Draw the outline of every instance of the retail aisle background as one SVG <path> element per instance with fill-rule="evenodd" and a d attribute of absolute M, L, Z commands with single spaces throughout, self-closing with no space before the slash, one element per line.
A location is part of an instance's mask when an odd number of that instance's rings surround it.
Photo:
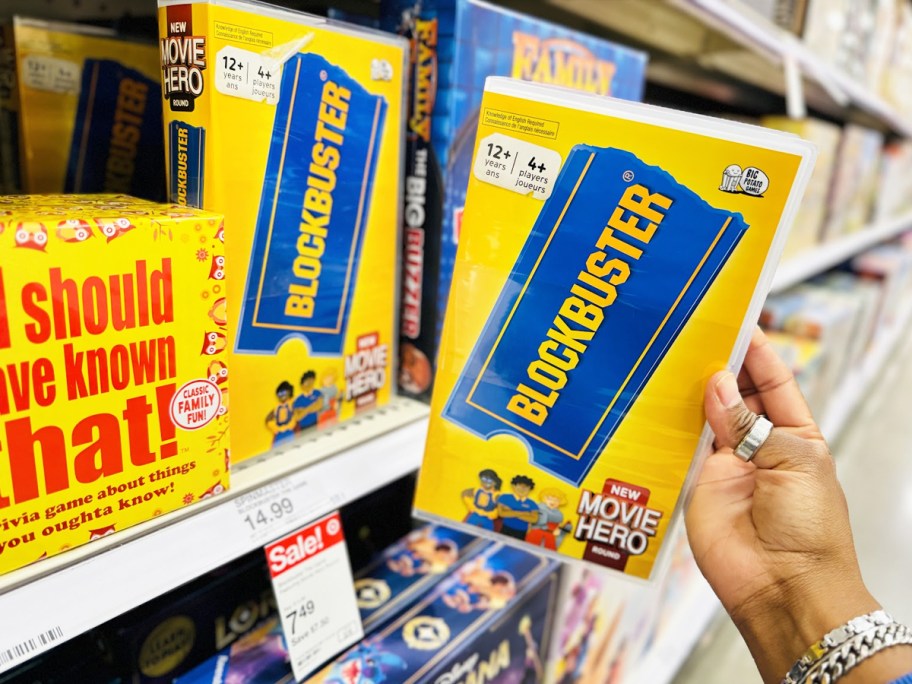
<path fill-rule="evenodd" d="M 838 473 L 848 500 L 855 542 L 865 580 L 873 595 L 900 622 L 912 625 L 912 593 L 909 586 L 909 578 L 912 567 L 912 546 L 909 542 L 912 525 L 912 425 L 909 420 L 909 407 L 912 402 L 912 335 L 908 331 L 880 376 L 837 442 L 831 445 L 837 460 Z M 734 626 L 726 615 L 721 615 L 707 632 L 675 679 L 674 684 L 718 684 L 734 682 L 749 684 L 761 681 L 748 650 Z"/>

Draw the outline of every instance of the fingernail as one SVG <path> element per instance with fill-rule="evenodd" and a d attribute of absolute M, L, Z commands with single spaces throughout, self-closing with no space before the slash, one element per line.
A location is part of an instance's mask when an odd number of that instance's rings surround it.
<path fill-rule="evenodd" d="M 715 386 L 715 392 L 718 399 L 723 406 L 727 408 L 732 408 L 741 402 L 741 397 L 735 377 L 732 373 L 726 372 L 717 382 Z"/>

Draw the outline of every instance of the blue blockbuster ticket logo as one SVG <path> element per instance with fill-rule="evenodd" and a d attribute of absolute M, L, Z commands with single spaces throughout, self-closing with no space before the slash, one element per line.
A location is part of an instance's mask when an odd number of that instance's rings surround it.
<path fill-rule="evenodd" d="M 659 167 L 649 166 L 627 151 L 581 145 L 574 147 L 513 268 L 509 278 L 467 362 L 442 415 L 484 439 L 500 432 L 518 437 L 529 446 L 532 464 L 578 487 L 596 461 L 748 227 L 740 215 L 714 208 Z"/>
<path fill-rule="evenodd" d="M 163 126 L 159 84 L 138 71 L 113 60 L 86 59 L 84 64 L 64 187 L 65 193 L 90 193 L 105 192 L 130 194 L 153 200 L 163 200 L 165 193 L 162 148 Z"/>
<path fill-rule="evenodd" d="M 305 337 L 313 354 L 341 354 L 368 213 L 376 156 L 383 128 L 386 106 L 384 98 L 369 93 L 343 70 L 315 54 L 297 54 L 284 65 L 280 91 L 257 222 L 237 342 L 237 351 L 271 353 L 292 336 Z"/>
<path fill-rule="evenodd" d="M 183 206 L 202 207 L 203 196 L 205 156 L 205 128 L 192 126 L 176 119 L 169 124 L 169 158 L 171 162 L 169 195 L 172 201 Z"/>

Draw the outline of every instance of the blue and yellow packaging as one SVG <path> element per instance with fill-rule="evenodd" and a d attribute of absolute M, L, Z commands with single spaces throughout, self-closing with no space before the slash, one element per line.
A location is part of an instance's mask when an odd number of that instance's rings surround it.
<path fill-rule="evenodd" d="M 406 612 L 373 632 L 308 681 L 314 683 L 335 684 L 370 681 L 393 681 L 402 683 L 480 681 L 496 684 L 543 680 L 558 581 L 558 564 L 519 549 L 491 543 L 486 549 L 461 565 Z"/>
<path fill-rule="evenodd" d="M 670 522 L 680 508 L 694 455 L 704 453 L 710 438 L 702 408 L 703 385 L 715 370 L 739 365 L 813 162 L 813 147 L 795 136 L 507 79 L 489 79 L 481 111 L 462 235 L 443 337 L 428 440 L 416 495 L 416 510 L 434 520 L 456 522 L 561 556 L 582 559 L 644 579 L 650 576 Z"/>
<path fill-rule="evenodd" d="M 19 158 L 23 191 L 31 193 L 124 193 L 152 200 L 165 199 L 162 117 L 159 94 L 158 53 L 154 44 L 139 43 L 118 37 L 113 31 L 86 26 L 38 21 L 15 17 L 12 22 L 12 44 L 15 55 L 15 96 L 0 97 L 0 106 L 6 110 L 5 118 L 18 115 L 19 155 L 4 143 L 5 154 Z"/>
<path fill-rule="evenodd" d="M 226 215 L 226 261 L 240 265 L 240 276 L 228 285 L 230 336 L 227 342 L 240 427 L 232 435 L 232 459 L 238 461 L 388 402 L 390 396 L 396 292 L 393 285 L 396 266 L 407 46 L 403 39 L 245 0 L 183 2 L 160 1 L 161 73 L 166 120 L 169 184 L 173 202 L 220 209 Z"/>
<path fill-rule="evenodd" d="M 643 92 L 647 56 L 641 52 L 480 0 L 381 0 L 381 20 L 384 27 L 408 36 L 413 46 L 407 127 L 406 180 L 403 219 L 403 264 L 400 335 L 400 387 L 402 391 L 428 400 L 453 270 L 471 167 L 472 152 L 485 79 L 489 76 L 509 76 L 528 81 L 560 85 L 587 92 L 639 101 Z"/>
<path fill-rule="evenodd" d="M 368 631 L 404 610 L 425 594 L 457 565 L 480 549 L 483 544 L 475 537 L 463 532 L 436 525 L 423 525 L 389 547 L 370 565 L 357 573 L 354 586 L 363 627 Z"/>

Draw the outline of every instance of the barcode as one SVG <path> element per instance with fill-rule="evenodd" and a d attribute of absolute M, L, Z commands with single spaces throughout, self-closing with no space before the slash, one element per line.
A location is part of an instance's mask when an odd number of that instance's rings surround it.
<path fill-rule="evenodd" d="M 34 652 L 43 650 L 52 643 L 63 637 L 63 630 L 58 626 L 25 641 L 10 648 L 0 652 L 0 668 L 12 661 L 23 658 Z"/>

